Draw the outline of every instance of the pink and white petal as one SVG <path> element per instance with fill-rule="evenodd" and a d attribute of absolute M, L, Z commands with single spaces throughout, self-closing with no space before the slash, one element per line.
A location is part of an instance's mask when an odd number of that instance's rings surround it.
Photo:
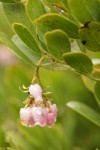
<path fill-rule="evenodd" d="M 39 125 L 41 126 L 45 126 L 47 124 L 47 120 L 46 117 L 48 112 L 48 108 L 43 108 L 42 110 L 42 114 L 39 121 Z"/>
<path fill-rule="evenodd" d="M 34 120 L 36 125 L 40 124 L 39 123 L 40 117 L 41 119 L 42 112 L 42 108 L 40 107 L 33 107 L 31 111 L 32 112 L 32 116 Z"/>
<path fill-rule="evenodd" d="M 50 111 L 47 115 L 47 123 L 48 127 L 50 127 L 54 124 L 55 120 L 55 117 L 53 113 L 51 112 Z"/>
<path fill-rule="evenodd" d="M 58 109 L 56 105 L 57 104 L 52 104 L 50 108 L 51 111 L 55 114 L 57 114 Z"/>
<path fill-rule="evenodd" d="M 29 127 L 34 127 L 35 126 L 35 122 L 33 118 L 34 117 L 30 117 L 29 123 Z"/>
<path fill-rule="evenodd" d="M 21 108 L 20 111 L 20 116 L 21 122 L 23 125 L 28 126 L 29 120 L 30 120 L 31 112 L 30 108 L 28 107 L 26 108 Z"/>
<path fill-rule="evenodd" d="M 29 87 L 29 93 L 36 99 L 39 95 L 41 98 L 42 92 L 42 87 L 41 89 L 40 85 L 36 84 L 32 85 Z"/>

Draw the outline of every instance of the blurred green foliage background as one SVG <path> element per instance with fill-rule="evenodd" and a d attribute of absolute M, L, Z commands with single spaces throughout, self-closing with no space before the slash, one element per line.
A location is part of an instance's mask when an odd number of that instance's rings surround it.
<path fill-rule="evenodd" d="M 40 74 L 41 80 L 44 85 L 48 91 L 52 91 L 52 95 L 51 97 L 57 105 L 59 109 L 57 123 L 51 128 L 46 127 L 42 128 L 43 127 L 28 128 L 21 126 L 19 118 L 19 111 L 21 107 L 24 107 L 23 101 L 27 98 L 27 94 L 22 93 L 19 89 L 23 84 L 26 86 L 30 85 L 30 84 L 34 70 L 33 66 L 31 66 L 18 59 L 13 63 L 8 64 L 4 65 L 2 62 L 0 65 L 0 146 L 2 150 L 6 147 L 10 147 L 14 150 L 72 150 L 100 150 L 100 128 L 90 122 L 81 116 L 77 114 L 71 110 L 66 106 L 66 102 L 73 100 L 81 101 L 94 108 L 99 111 L 98 106 L 93 95 L 85 86 L 80 76 L 79 75 L 68 71 L 52 71 L 44 69 L 41 69 Z M 12 36 L 13 32 L 8 24 L 0 6 L 0 31 L 5 31 L 8 35 Z M 2 50 L 2 44 L 0 50 Z M 16 59 L 13 55 L 14 59 Z"/>

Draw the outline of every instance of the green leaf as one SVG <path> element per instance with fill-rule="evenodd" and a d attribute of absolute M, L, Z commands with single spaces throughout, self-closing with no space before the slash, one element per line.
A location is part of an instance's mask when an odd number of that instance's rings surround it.
<path fill-rule="evenodd" d="M 85 24 L 85 26 L 80 29 L 80 37 L 82 42 L 85 47 L 86 45 L 86 47 L 88 50 L 97 52 L 100 51 L 100 23 L 96 22 L 92 22 Z"/>
<path fill-rule="evenodd" d="M 29 53 L 28 49 L 20 49 L 12 42 L 14 41 L 11 41 L 7 35 L 5 33 L 1 32 L 0 33 L 0 41 L 3 43 L 13 51 L 11 52 L 13 52 L 18 56 L 27 62 L 31 64 L 34 64 L 34 57 L 32 57 L 32 53 L 30 56 L 30 52 Z M 31 51 L 33 52 L 34 51 L 30 50 Z"/>
<path fill-rule="evenodd" d="M 100 107 L 100 82 L 96 82 L 95 86 L 94 87 L 94 94 L 98 104 Z"/>
<path fill-rule="evenodd" d="M 28 56 L 30 60 L 31 60 L 34 65 L 36 65 L 37 61 L 39 61 L 39 60 L 41 57 L 41 53 L 38 53 L 29 48 L 17 35 L 14 35 L 12 39 L 12 40 L 17 47 L 27 56 Z"/>
<path fill-rule="evenodd" d="M 13 3 L 20 2 L 20 0 L 0 0 L 0 2 L 9 3 Z"/>
<path fill-rule="evenodd" d="M 79 52 L 71 52 L 69 53 L 65 53 L 63 56 L 64 59 L 67 64 L 78 72 L 80 73 L 87 74 L 91 73 L 92 69 L 93 69 L 93 65 L 91 60 L 90 60 L 88 56 L 83 53 Z"/>
<path fill-rule="evenodd" d="M 26 7 L 27 13 L 29 17 L 30 17 L 32 21 L 42 15 L 46 13 L 45 9 L 41 1 L 39 0 L 27 0 Z"/>
<path fill-rule="evenodd" d="M 71 101 L 66 104 L 66 105 L 72 109 L 86 118 L 95 124 L 100 127 L 100 115 L 91 108 L 88 106 L 79 102 L 75 101 Z"/>
<path fill-rule="evenodd" d="M 63 16 L 59 14 L 54 13 L 51 13 L 43 15 L 34 21 L 34 22 L 42 33 L 44 34 L 45 32 L 57 29 L 61 29 L 62 30 L 66 33 L 67 33 L 70 38 L 79 38 L 78 32 L 78 28 L 72 21 L 67 18 L 66 18 Z"/>
<path fill-rule="evenodd" d="M 24 43 L 30 48 L 34 51 L 38 53 L 41 53 L 39 48 L 32 35 L 26 26 L 23 25 L 18 23 L 14 23 L 13 26 L 13 27 L 15 31 Z"/>
<path fill-rule="evenodd" d="M 10 25 L 12 26 L 13 23 L 20 23 L 26 26 L 30 31 L 36 40 L 37 38 L 36 39 L 37 36 L 36 35 L 35 28 L 31 22 L 30 21 L 26 13 L 25 7 L 24 4 L 20 3 L 12 3 L 8 4 L 4 3 L 6 4 L 3 3 L 3 8 L 8 21 L 9 21 Z"/>
<path fill-rule="evenodd" d="M 71 11 L 74 16 L 77 17 L 80 22 L 84 24 L 87 22 L 92 21 L 100 21 L 100 1 L 98 0 L 68 0 L 68 4 Z"/>
<path fill-rule="evenodd" d="M 71 49 L 71 47 L 69 39 L 66 33 L 61 30 L 57 29 L 59 30 L 54 30 L 50 32 L 46 32 L 45 36 L 47 48 L 48 48 L 48 52 L 54 56 L 54 57 L 58 59 L 62 59 L 62 54 L 66 52 L 69 52 Z"/>

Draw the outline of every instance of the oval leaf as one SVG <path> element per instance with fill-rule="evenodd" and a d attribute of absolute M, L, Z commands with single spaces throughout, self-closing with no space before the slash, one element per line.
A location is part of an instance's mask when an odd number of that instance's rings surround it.
<path fill-rule="evenodd" d="M 100 82 L 96 82 L 95 86 L 94 87 L 94 94 L 98 104 L 100 107 Z"/>
<path fill-rule="evenodd" d="M 7 35 L 5 33 L 1 32 L 0 33 L 0 41 L 10 48 L 12 51 L 13 52 L 18 56 L 27 62 L 34 65 L 34 57 L 31 56 L 35 56 L 31 54 L 30 56 L 30 51 L 29 53 L 28 49 L 21 49 L 23 48 L 20 49 L 15 45 L 13 41 L 11 41 Z"/>
<path fill-rule="evenodd" d="M 48 14 L 42 15 L 42 16 L 37 19 L 36 19 L 34 23 L 35 23 L 42 33 L 46 33 L 45 32 L 57 29 L 61 29 L 62 30 L 66 33 L 67 33 L 70 38 L 77 38 L 75 39 L 79 38 L 78 32 L 78 28 L 72 21 L 67 18 L 66 18 L 63 16 L 59 14 L 54 13 L 50 13 Z"/>
<path fill-rule="evenodd" d="M 13 24 L 13 27 L 15 31 L 24 43 L 30 48 L 34 51 L 38 53 L 41 53 L 39 48 L 32 35 L 26 26 L 23 25 L 18 23 L 14 23 L 16 24 Z"/>
<path fill-rule="evenodd" d="M 50 32 L 46 32 L 45 36 L 46 42 L 46 44 L 48 48 L 48 52 L 54 56 L 54 57 L 58 59 L 62 59 L 62 54 L 66 52 L 69 52 L 71 49 L 71 47 L 69 39 L 66 33 L 61 30 L 54 30 Z"/>
<path fill-rule="evenodd" d="M 87 74 L 91 73 L 92 69 L 93 69 L 93 65 L 91 60 L 90 60 L 88 56 L 80 52 L 73 52 L 69 53 L 65 53 L 63 56 L 64 59 L 67 64 L 78 72 L 80 73 Z"/>
<path fill-rule="evenodd" d="M 91 22 L 91 23 L 84 24 L 86 25 L 80 29 L 80 37 L 82 42 L 84 46 L 86 46 L 87 49 L 91 51 L 96 51 L 94 52 L 100 51 L 100 23 L 95 22 Z"/>
<path fill-rule="evenodd" d="M 29 57 L 29 58 L 32 62 L 35 66 L 36 64 L 39 60 L 41 57 L 41 53 L 38 53 L 29 48 L 17 35 L 14 35 L 12 39 L 12 40 L 17 47 L 28 57 Z"/>
<path fill-rule="evenodd" d="M 39 0 L 27 0 L 26 7 L 27 12 L 28 16 L 32 19 L 30 20 L 33 20 L 46 13 L 45 9 L 41 1 Z M 38 11 L 37 12 L 37 10 L 38 10 Z"/>
<path fill-rule="evenodd" d="M 73 101 L 69 102 L 66 104 L 66 105 L 72 109 L 86 118 L 95 124 L 100 127 L 100 115 L 91 108 L 88 106 L 79 102 Z"/>

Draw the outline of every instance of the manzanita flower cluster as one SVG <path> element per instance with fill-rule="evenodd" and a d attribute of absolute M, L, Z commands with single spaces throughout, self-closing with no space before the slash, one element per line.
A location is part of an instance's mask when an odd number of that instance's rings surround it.
<path fill-rule="evenodd" d="M 20 114 L 21 124 L 27 127 L 33 127 L 37 125 L 41 126 L 42 127 L 48 125 L 48 127 L 52 127 L 52 125 L 53 125 L 55 121 L 56 123 L 57 113 L 57 108 L 56 104 L 52 104 L 50 100 L 45 99 L 45 97 L 43 97 L 43 91 L 40 85 L 36 83 L 36 84 L 31 85 L 29 88 L 29 92 L 30 94 L 29 99 L 29 103 L 25 105 L 25 107 L 20 109 Z"/>

